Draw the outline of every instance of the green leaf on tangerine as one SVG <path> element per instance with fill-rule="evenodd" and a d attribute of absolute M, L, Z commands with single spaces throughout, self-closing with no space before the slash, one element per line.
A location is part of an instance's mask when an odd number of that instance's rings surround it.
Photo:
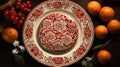
<path fill-rule="evenodd" d="M 100 48 L 104 46 L 104 44 L 99 44 L 101 45 L 97 45 L 92 48 L 92 50 L 100 49 Z"/>

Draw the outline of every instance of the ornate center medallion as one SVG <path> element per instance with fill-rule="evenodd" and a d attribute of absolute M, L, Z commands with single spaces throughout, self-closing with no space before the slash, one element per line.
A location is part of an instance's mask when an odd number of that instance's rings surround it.
<path fill-rule="evenodd" d="M 78 35 L 78 28 L 75 21 L 70 19 L 70 18 L 65 15 L 64 15 L 60 13 L 53 13 L 49 15 L 43 19 L 39 26 L 38 31 L 38 42 L 40 42 L 40 43 L 43 48 L 44 49 L 51 52 L 63 52 L 70 49 L 72 47 L 73 47 L 77 39 Z"/>

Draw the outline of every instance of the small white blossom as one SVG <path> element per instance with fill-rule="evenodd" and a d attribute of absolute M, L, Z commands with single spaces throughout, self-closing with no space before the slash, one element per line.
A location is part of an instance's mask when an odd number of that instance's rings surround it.
<path fill-rule="evenodd" d="M 12 54 L 18 54 L 19 52 L 16 48 L 12 50 Z"/>
<path fill-rule="evenodd" d="M 18 46 L 23 53 L 25 51 L 25 47 L 21 45 L 19 46 Z"/>
<path fill-rule="evenodd" d="M 89 57 L 85 57 L 86 61 L 90 61 L 93 60 Z"/>
<path fill-rule="evenodd" d="M 19 41 L 15 40 L 13 43 L 14 47 L 20 46 L 19 45 Z"/>
<path fill-rule="evenodd" d="M 87 61 L 83 60 L 82 59 L 81 63 L 83 66 L 87 64 Z"/>

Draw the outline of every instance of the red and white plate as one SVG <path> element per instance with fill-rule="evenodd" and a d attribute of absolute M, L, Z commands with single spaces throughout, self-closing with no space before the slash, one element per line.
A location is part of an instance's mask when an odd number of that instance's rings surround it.
<path fill-rule="evenodd" d="M 87 53 L 91 47 L 93 42 L 94 36 L 94 27 L 92 22 L 91 19 L 87 13 L 82 7 L 75 3 L 71 1 L 65 0 L 49 0 L 51 1 L 46 1 L 40 4 L 33 9 L 28 16 L 24 24 L 23 31 L 23 41 L 26 48 L 29 53 L 33 58 L 39 62 L 48 66 L 67 66 L 72 64 L 78 61 L 84 57 Z"/>

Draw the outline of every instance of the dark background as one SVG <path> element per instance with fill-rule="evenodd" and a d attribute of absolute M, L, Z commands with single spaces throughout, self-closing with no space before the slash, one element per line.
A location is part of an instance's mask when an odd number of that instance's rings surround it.
<path fill-rule="evenodd" d="M 25 52 L 21 54 L 25 59 L 25 63 L 24 65 L 20 65 L 18 64 L 14 61 L 14 57 L 11 52 L 13 48 L 14 48 L 12 44 L 6 43 L 3 39 L 2 41 L 1 32 L 0 35 L 0 67 L 47 67 L 39 63 L 30 56 L 27 52 L 26 50 Z M 101 40 L 99 40 L 95 38 L 94 40 L 94 44 L 100 44 L 104 43 L 108 40 L 109 40 L 109 36 L 113 36 L 113 39 L 112 40 L 104 49 L 108 50 L 111 54 L 112 55 L 112 59 L 111 59 L 110 63 L 109 63 L 106 65 L 100 65 L 100 67 L 119 67 L 120 59 L 120 51 L 119 53 L 120 49 L 120 33 L 115 35 L 112 35 L 108 34 L 110 35 L 106 38 L 108 39 Z M 120 2 L 104 2 L 101 0 L 98 1 L 101 3 L 102 7 L 104 6 L 108 6 L 112 7 L 115 11 L 115 19 L 120 20 Z M 0 11 L 0 26 L 4 27 L 4 28 L 8 26 L 11 26 L 10 23 L 3 18 L 3 11 Z M 86 7 L 89 1 L 92 1 L 90 0 L 71 0 L 74 2 L 78 4 L 84 8 L 86 11 Z M 98 16 L 92 16 L 90 15 L 93 22 L 94 26 L 95 27 L 100 24 L 105 24 L 105 25 L 107 24 L 99 20 Z M 32 8 L 33 8 L 40 3 L 44 1 L 45 0 L 31 0 Z M 73 64 L 74 65 L 67 66 L 70 67 L 82 67 L 81 63 L 80 62 L 79 60 L 78 62 Z M 19 40 L 21 44 L 23 44 L 21 36 L 22 34 L 22 29 L 20 29 L 19 32 Z M 0 5 L 4 4 L 4 3 L 8 1 L 6 0 L 0 0 Z M 91 55 L 90 51 L 86 56 L 91 56 Z"/>

